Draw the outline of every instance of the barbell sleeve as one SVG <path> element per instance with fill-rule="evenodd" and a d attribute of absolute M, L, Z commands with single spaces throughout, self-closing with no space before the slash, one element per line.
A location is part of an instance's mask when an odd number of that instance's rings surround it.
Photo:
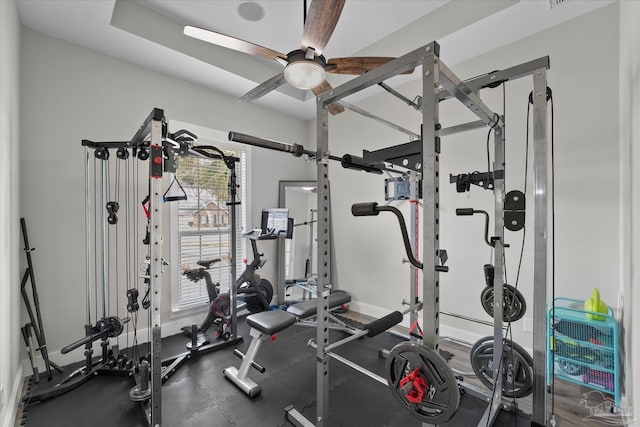
<path fill-rule="evenodd" d="M 63 355 L 83 345 L 97 340 L 101 338 L 109 333 L 109 329 L 104 329 L 104 330 L 91 335 L 85 336 L 85 337 L 70 344 L 62 348 L 60 351 Z"/>
<path fill-rule="evenodd" d="M 227 138 L 231 141 L 264 148 L 290 153 L 298 157 L 304 154 L 311 155 L 315 155 L 315 152 L 305 150 L 303 146 L 299 144 L 289 144 L 257 137 L 237 132 L 230 131 Z"/>

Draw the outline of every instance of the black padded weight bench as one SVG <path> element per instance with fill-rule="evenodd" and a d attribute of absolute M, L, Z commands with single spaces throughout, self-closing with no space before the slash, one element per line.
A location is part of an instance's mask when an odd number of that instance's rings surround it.
<path fill-rule="evenodd" d="M 246 318 L 247 324 L 251 327 L 250 332 L 252 339 L 247 353 L 243 355 L 238 349 L 234 353 L 241 356 L 243 360 L 240 368 L 230 367 L 224 369 L 223 373 L 229 379 L 251 398 L 258 396 L 261 391 L 261 387 L 248 377 L 249 369 L 253 367 L 262 373 L 265 369 L 254 362 L 255 358 L 263 340 L 270 338 L 272 335 L 292 325 L 296 322 L 296 318 L 293 314 L 280 310 L 274 310 L 253 314 Z"/>
<path fill-rule="evenodd" d="M 252 340 L 245 355 L 237 349 L 233 353 L 242 358 L 241 368 L 229 367 L 223 370 L 224 375 L 235 384 L 246 394 L 251 398 L 257 397 L 261 392 L 261 387 L 247 376 L 251 367 L 262 373 L 266 372 L 265 368 L 255 362 L 255 358 L 261 345 L 262 341 L 298 322 L 298 324 L 315 325 L 309 318 L 314 318 L 317 310 L 317 300 L 311 300 L 289 306 L 288 311 L 277 310 L 262 312 L 250 315 L 246 319 L 247 325 L 251 327 L 250 332 Z M 344 292 L 337 292 L 329 295 L 329 309 L 338 309 L 351 301 L 350 295 Z M 354 328 L 348 328 L 344 325 L 335 328 L 353 333 Z"/>

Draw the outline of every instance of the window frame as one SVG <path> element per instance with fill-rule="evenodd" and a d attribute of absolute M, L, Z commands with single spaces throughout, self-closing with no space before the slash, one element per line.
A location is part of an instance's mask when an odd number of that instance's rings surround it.
<path fill-rule="evenodd" d="M 197 145 L 212 145 L 224 150 L 243 150 L 246 154 L 245 186 L 240 186 L 238 193 L 238 199 L 245 202 L 239 206 L 237 214 L 238 225 L 241 230 L 246 228 L 249 213 L 251 209 L 250 185 L 251 181 L 251 163 L 252 151 L 250 146 L 240 144 L 227 141 L 227 132 L 194 125 L 187 123 L 171 120 L 170 125 L 172 130 L 181 129 L 187 129 L 198 136 Z M 171 280 L 170 305 L 171 318 L 185 316 L 206 310 L 209 304 L 205 302 L 184 307 L 179 305 L 179 287 L 181 271 L 180 266 L 180 248 L 179 241 L 181 237 L 178 228 L 179 222 L 178 203 L 170 203 L 170 249 L 171 269 L 170 276 Z M 241 243 L 237 248 L 237 260 L 245 259 L 247 247 L 240 235 L 236 237 Z M 237 276 L 241 274 L 239 266 L 236 272 Z M 201 233 L 193 233 L 199 235 Z"/>

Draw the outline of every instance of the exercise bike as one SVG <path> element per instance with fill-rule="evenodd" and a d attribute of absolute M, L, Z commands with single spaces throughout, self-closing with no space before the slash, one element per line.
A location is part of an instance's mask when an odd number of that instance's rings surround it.
<path fill-rule="evenodd" d="M 227 341 L 231 335 L 231 305 L 229 292 L 220 293 L 220 283 L 214 284 L 208 271 L 214 264 L 221 261 L 220 259 L 198 260 L 199 268 L 183 270 L 183 275 L 194 282 L 204 279 L 209 297 L 209 310 L 207 316 L 197 330 L 198 346 L 207 344 L 209 341 L 205 334 L 211 326 L 215 324 L 216 337 Z M 273 288 L 271 283 L 266 279 L 260 277 L 256 271 L 264 266 L 266 260 L 262 258 L 263 254 L 258 251 L 257 240 L 275 239 L 277 236 L 262 233 L 260 229 L 256 229 L 243 234 L 251 243 L 253 259 L 250 263 L 245 259 L 246 268 L 236 281 L 236 287 L 239 300 L 243 300 L 243 304 L 236 308 L 244 307 L 252 314 L 268 310 L 273 296 Z M 192 338 L 192 326 L 182 328 L 185 335 Z"/>

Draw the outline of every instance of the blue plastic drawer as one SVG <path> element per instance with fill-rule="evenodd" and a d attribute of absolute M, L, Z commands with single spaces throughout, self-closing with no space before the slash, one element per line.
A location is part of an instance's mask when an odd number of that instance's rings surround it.
<path fill-rule="evenodd" d="M 588 312 L 577 307 L 584 307 L 584 301 L 564 298 L 556 298 L 554 307 L 550 307 L 548 311 L 548 332 L 547 377 L 549 382 L 554 371 L 556 377 L 614 395 L 616 405 L 620 405 L 620 387 L 617 324 L 611 308 L 607 314 Z M 597 316 L 594 320 L 590 315 Z"/>

